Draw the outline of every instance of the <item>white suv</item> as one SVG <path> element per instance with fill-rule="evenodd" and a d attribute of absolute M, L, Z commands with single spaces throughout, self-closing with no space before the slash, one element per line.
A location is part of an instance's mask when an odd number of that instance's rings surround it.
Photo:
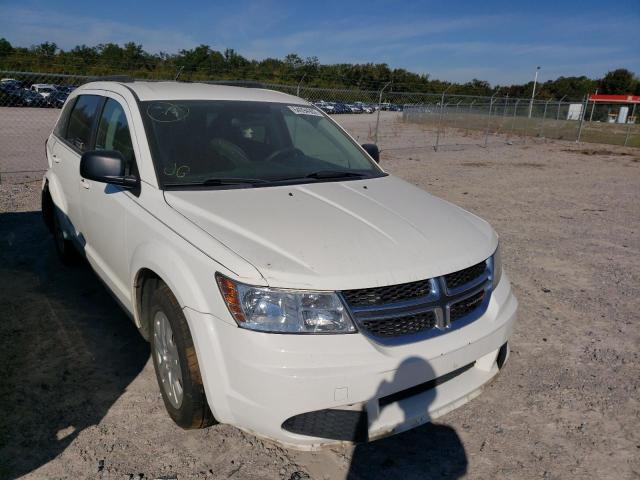
<path fill-rule="evenodd" d="M 301 98 L 263 89 L 193 83 L 104 81 L 87 84 L 72 92 L 45 147 L 49 166 L 43 182 L 43 213 L 62 259 L 69 262 L 79 249 L 132 318 L 144 338 L 149 340 L 160 390 L 171 418 L 183 428 L 205 427 L 218 420 L 295 447 L 311 449 L 335 442 L 370 440 L 422 424 L 472 399 L 503 365 L 508 355 L 507 343 L 516 318 L 517 303 L 500 262 L 497 235 L 485 221 L 388 174 L 378 166 L 378 147 L 358 144 L 328 116 Z"/>

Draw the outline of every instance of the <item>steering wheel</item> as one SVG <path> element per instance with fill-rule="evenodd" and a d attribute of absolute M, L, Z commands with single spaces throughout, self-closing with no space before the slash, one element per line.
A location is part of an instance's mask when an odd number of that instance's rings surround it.
<path fill-rule="evenodd" d="M 217 154 L 225 158 L 238 167 L 251 165 L 252 162 L 242 148 L 231 142 L 222 138 L 216 138 L 211 140 L 209 144 L 211 149 Z"/>
<path fill-rule="evenodd" d="M 288 154 L 295 154 L 296 156 L 305 154 L 299 149 L 295 147 L 285 147 L 275 151 L 265 158 L 263 161 L 267 162 L 272 161 L 279 157 L 282 157 Z"/>

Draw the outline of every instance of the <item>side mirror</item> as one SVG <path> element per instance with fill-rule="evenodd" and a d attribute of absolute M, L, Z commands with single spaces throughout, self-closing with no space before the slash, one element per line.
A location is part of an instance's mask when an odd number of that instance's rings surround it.
<path fill-rule="evenodd" d="M 101 151 L 89 151 L 82 154 L 80 164 L 80 173 L 81 177 L 99 182 L 121 186 L 127 188 L 135 188 L 138 184 L 138 178 L 134 175 L 125 176 L 125 160 L 121 153 L 117 151 L 99 150 Z"/>
<path fill-rule="evenodd" d="M 376 163 L 380 163 L 380 152 L 378 146 L 375 144 L 362 144 L 362 148 L 371 156 Z"/>

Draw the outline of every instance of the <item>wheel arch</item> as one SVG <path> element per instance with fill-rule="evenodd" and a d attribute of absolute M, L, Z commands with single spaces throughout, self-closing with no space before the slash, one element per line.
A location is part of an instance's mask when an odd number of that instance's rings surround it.
<path fill-rule="evenodd" d="M 49 171 L 44 177 L 42 187 L 42 195 L 44 196 L 46 191 L 48 193 L 54 207 L 56 208 L 66 215 L 68 211 L 66 200 L 62 187 L 58 178 Z"/>
<path fill-rule="evenodd" d="M 206 300 L 205 294 L 201 289 L 200 284 L 193 272 L 181 257 L 168 246 L 155 243 L 146 243 L 137 247 L 133 253 L 131 262 L 132 282 L 132 305 L 134 313 L 134 320 L 143 337 L 148 340 L 150 332 L 149 319 L 146 315 L 148 303 L 153 292 L 161 282 L 166 284 L 176 298 L 181 308 L 189 307 L 202 312 L 209 310 Z M 212 287 L 216 284 L 212 277 L 210 282 Z"/>

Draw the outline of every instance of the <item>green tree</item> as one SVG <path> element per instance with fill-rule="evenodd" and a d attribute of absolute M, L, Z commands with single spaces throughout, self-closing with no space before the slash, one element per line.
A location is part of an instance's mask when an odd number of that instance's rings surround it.
<path fill-rule="evenodd" d="M 260 61 L 247 59 L 231 48 L 221 52 L 203 44 L 191 49 L 181 50 L 177 53 L 162 52 L 154 54 L 145 51 L 142 45 L 131 42 L 121 45 L 110 43 L 93 46 L 79 45 L 70 50 L 59 49 L 55 43 L 47 42 L 27 48 L 15 47 L 4 38 L 0 38 L 0 69 L 49 73 L 69 73 L 83 75 L 127 74 L 140 78 L 172 79 L 179 71 L 181 79 L 205 80 L 244 79 L 295 85 L 304 77 L 304 86 L 377 91 L 387 82 L 392 81 L 389 91 L 399 93 L 408 92 L 439 93 L 450 87 L 449 93 L 453 95 L 476 95 L 489 96 L 499 91 L 500 96 L 527 98 L 531 96 L 533 82 L 500 87 L 492 86 L 487 81 L 476 79 L 460 84 L 430 78 L 429 73 L 415 73 L 400 68 L 392 69 L 386 63 L 343 64 L 321 64 L 317 57 L 304 58 L 293 52 L 282 59 L 268 58 Z M 558 99 L 564 96 L 575 101 L 599 87 L 603 93 L 640 93 L 640 81 L 627 69 L 618 69 L 608 73 L 602 80 L 594 80 L 585 76 L 556 78 L 537 85 L 536 99 Z"/>
<path fill-rule="evenodd" d="M 35 55 L 39 56 L 48 57 L 53 57 L 56 53 L 58 49 L 57 45 L 52 42 L 45 42 L 38 45 L 34 45 L 31 49 Z"/>
<path fill-rule="evenodd" d="M 630 94 L 636 85 L 636 81 L 632 72 L 626 69 L 621 68 L 608 72 L 600 81 L 600 89 L 602 93 L 609 94 Z"/>
<path fill-rule="evenodd" d="M 4 38 L 0 38 L 0 57 L 5 57 L 11 54 L 14 50 L 12 46 L 9 41 Z"/>

